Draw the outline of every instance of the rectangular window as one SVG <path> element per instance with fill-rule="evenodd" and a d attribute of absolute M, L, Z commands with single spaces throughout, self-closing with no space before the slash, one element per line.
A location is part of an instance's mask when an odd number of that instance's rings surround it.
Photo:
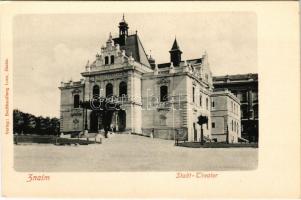
<path fill-rule="evenodd" d="M 80 97 L 77 93 L 75 96 L 74 94 L 74 108 L 79 108 L 80 104 Z"/>
<path fill-rule="evenodd" d="M 241 101 L 244 102 L 248 101 L 247 100 L 247 91 L 243 91 L 242 93 L 242 97 Z"/>
<path fill-rule="evenodd" d="M 193 102 L 195 102 L 195 87 L 193 87 L 193 91 L 191 92 L 193 92 L 192 97 Z"/>
<path fill-rule="evenodd" d="M 161 86 L 160 89 L 160 101 L 163 102 L 168 101 L 168 87 L 166 86 Z"/>
<path fill-rule="evenodd" d="M 212 122 L 212 128 L 215 128 L 215 122 Z"/>
<path fill-rule="evenodd" d="M 202 94 L 200 92 L 200 96 L 199 101 L 200 107 L 202 107 Z"/>
<path fill-rule="evenodd" d="M 253 101 L 258 101 L 258 92 L 253 92 Z"/>
<path fill-rule="evenodd" d="M 216 102 L 212 101 L 212 108 L 215 108 L 215 103 Z"/>

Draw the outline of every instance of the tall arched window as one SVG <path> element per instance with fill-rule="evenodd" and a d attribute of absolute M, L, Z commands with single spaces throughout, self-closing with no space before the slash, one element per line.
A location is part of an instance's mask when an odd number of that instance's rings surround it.
<path fill-rule="evenodd" d="M 109 57 L 107 56 L 105 56 L 105 65 L 108 65 L 109 63 Z"/>
<path fill-rule="evenodd" d="M 75 95 L 74 96 L 74 108 L 79 108 L 80 98 L 81 97 L 77 94 Z"/>
<path fill-rule="evenodd" d="M 168 100 L 168 87 L 164 85 L 165 86 L 161 86 L 160 89 L 160 101 L 163 102 L 164 102 Z"/>
<path fill-rule="evenodd" d="M 110 59 L 111 57 L 111 64 L 114 64 L 114 55 L 111 55 Z"/>
<path fill-rule="evenodd" d="M 94 85 L 93 88 L 93 97 L 99 97 L 100 89 L 99 91 L 99 86 L 98 85 Z"/>
<path fill-rule="evenodd" d="M 120 97 L 128 95 L 127 94 L 127 85 L 123 80 L 119 85 L 119 95 Z"/>
<path fill-rule="evenodd" d="M 106 97 L 111 97 L 113 94 L 113 85 L 110 83 L 109 82 L 106 86 Z"/>

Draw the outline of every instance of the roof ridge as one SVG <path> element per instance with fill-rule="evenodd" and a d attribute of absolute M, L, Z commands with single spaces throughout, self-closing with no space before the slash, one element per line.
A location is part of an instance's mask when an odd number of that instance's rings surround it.
<path fill-rule="evenodd" d="M 136 35 L 137 39 L 136 37 L 138 45 L 138 49 L 139 47 L 139 43 L 140 45 L 141 46 L 144 53 L 147 59 L 148 65 L 150 66 L 148 58 L 144 48 L 141 41 L 139 36 L 138 35 L 137 33 Z M 140 59 L 140 54 L 139 56 L 139 61 Z"/>

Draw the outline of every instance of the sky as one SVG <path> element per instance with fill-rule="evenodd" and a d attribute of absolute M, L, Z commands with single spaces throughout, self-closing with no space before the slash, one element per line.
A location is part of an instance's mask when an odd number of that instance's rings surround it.
<path fill-rule="evenodd" d="M 14 108 L 39 116 L 59 117 L 60 101 L 60 92 L 59 87 L 61 81 L 79 80 L 88 60 L 94 61 L 96 53 L 100 53 L 100 48 L 107 41 L 110 31 L 114 37 L 118 32 L 118 24 L 122 17 L 122 13 L 108 13 L 104 14 L 51 14 L 19 15 L 14 18 L 13 29 L 13 88 Z M 257 73 L 257 21 L 255 13 L 243 12 L 203 12 L 201 13 L 125 13 L 125 18 L 129 25 L 129 33 L 137 31 L 147 54 L 151 54 L 157 63 L 169 62 L 169 51 L 176 37 L 181 50 L 183 51 L 182 60 L 202 57 L 205 50 L 208 54 L 210 68 L 214 76 L 232 74 Z"/>

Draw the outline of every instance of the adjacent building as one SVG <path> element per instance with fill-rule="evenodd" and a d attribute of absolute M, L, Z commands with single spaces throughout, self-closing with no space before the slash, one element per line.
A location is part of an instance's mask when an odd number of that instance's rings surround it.
<path fill-rule="evenodd" d="M 212 116 L 212 138 L 220 142 L 237 143 L 241 138 L 241 121 L 240 114 L 241 116 L 240 107 L 240 102 L 238 98 L 232 94 L 229 90 L 225 89 L 225 90 L 216 91 L 211 95 L 212 103 L 211 118 Z"/>
<path fill-rule="evenodd" d="M 232 93 L 240 100 L 241 106 L 241 136 L 251 142 L 258 142 L 258 74 L 239 74 L 237 75 L 233 75 L 219 76 L 213 77 L 213 84 L 216 91 L 223 89 L 228 89 Z"/>
<path fill-rule="evenodd" d="M 113 97 L 121 103 L 121 109 L 114 113 L 111 126 L 113 130 L 122 133 L 130 133 L 166 139 L 173 139 L 176 133 L 180 131 L 186 133 L 187 140 L 192 141 L 201 141 L 201 135 L 208 140 L 212 140 L 212 118 L 211 105 L 213 90 L 212 74 L 209 65 L 207 52 L 198 58 L 186 60 L 182 60 L 182 52 L 176 38 L 169 52 L 170 56 L 170 61 L 166 63 L 157 63 L 151 55 L 147 55 L 137 32 L 133 34 L 129 34 L 129 27 L 123 16 L 123 18 L 119 24 L 119 36 L 114 38 L 110 34 L 106 43 L 96 55 L 95 60 L 87 63 L 84 70 L 81 74 L 83 78 L 79 81 L 62 82 L 60 87 L 61 93 L 61 132 L 66 133 L 72 133 L 87 130 L 90 132 L 97 132 L 102 129 L 102 118 L 96 110 L 86 110 L 80 106 L 80 101 L 90 101 L 96 97 L 101 97 L 108 98 Z M 208 117 L 208 123 L 202 127 L 197 123 L 199 115 Z M 219 98 L 225 98 L 221 95 L 217 95 L 213 97 L 217 103 Z M 237 141 L 238 136 L 234 136 L 229 139 L 231 141 Z M 241 126 L 239 120 L 235 118 L 238 124 L 237 127 Z M 228 100 L 220 102 L 228 103 Z M 233 119 L 228 116 L 227 120 Z M 215 122 L 218 127 L 219 121 Z M 234 99 L 233 95 L 228 97 Z M 225 115 L 230 114 L 226 111 Z M 241 133 L 237 131 L 237 135 Z"/>

